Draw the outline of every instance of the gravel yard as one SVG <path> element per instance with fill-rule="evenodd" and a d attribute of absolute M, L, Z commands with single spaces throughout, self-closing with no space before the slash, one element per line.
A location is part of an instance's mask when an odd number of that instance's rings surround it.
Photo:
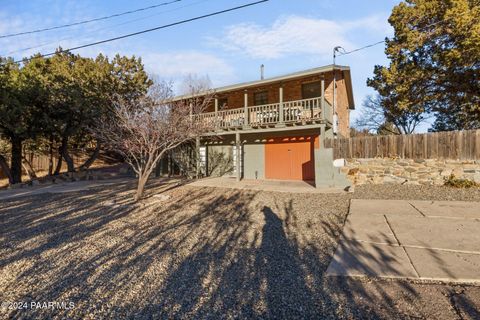
<path fill-rule="evenodd" d="M 105 186 L 75 193 L 40 195 L 0 201 L 0 301 L 4 302 L 0 311 L 0 318 L 136 318 L 140 319 L 171 318 L 377 318 L 432 318 L 443 319 L 480 317 L 480 287 L 368 279 L 327 278 L 324 274 L 334 252 L 348 209 L 350 198 L 371 198 L 451 200 L 480 200 L 480 190 L 458 190 L 438 187 L 398 186 L 358 186 L 353 194 L 293 194 L 163 185 L 157 179 L 148 191 L 152 195 L 162 192 L 170 198 L 150 197 L 137 204 L 130 204 L 133 182 L 116 186 Z M 68 308 L 32 308 L 31 302 L 65 302 Z M 11 308 L 14 302 L 28 302 L 15 310 Z M 70 301 L 75 305 L 68 309 Z"/>

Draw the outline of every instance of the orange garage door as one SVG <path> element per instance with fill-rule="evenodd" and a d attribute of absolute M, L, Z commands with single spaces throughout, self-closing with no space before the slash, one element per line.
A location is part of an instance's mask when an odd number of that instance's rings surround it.
<path fill-rule="evenodd" d="M 308 136 L 306 137 L 278 138 L 269 140 L 265 146 L 265 175 L 267 179 L 294 180 L 315 180 L 314 169 L 314 159 L 313 155 L 314 143 L 315 142 L 313 137 Z"/>

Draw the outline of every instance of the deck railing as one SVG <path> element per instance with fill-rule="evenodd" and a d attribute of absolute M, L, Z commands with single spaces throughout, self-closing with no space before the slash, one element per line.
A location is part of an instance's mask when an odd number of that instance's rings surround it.
<path fill-rule="evenodd" d="M 196 115 L 197 119 L 201 121 L 206 121 L 209 126 L 216 129 L 232 129 L 246 127 L 251 127 L 268 126 L 280 124 L 284 124 L 301 123 L 326 120 L 331 122 L 330 105 L 326 102 L 322 105 L 322 98 L 312 98 L 293 101 L 288 101 L 281 103 L 277 103 L 240 108 L 223 110 L 212 112 L 204 113 Z"/>
<path fill-rule="evenodd" d="M 217 113 L 217 117 L 218 121 L 217 126 L 224 129 L 237 127 L 241 127 L 245 124 L 245 120 L 244 109 L 242 108 L 239 108 L 235 109 L 231 109 L 219 111 Z"/>

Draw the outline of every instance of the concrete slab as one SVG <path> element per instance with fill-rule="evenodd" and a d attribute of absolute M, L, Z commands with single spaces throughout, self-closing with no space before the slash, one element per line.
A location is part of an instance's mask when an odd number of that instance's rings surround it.
<path fill-rule="evenodd" d="M 372 200 L 356 199 L 352 199 L 350 206 L 350 214 L 355 215 L 359 214 L 376 215 L 385 215 L 385 214 L 417 216 L 422 216 L 419 212 L 406 201 L 400 200 Z"/>
<path fill-rule="evenodd" d="M 401 245 L 408 246 L 414 246 L 437 249 L 444 249 L 480 253 L 480 221 L 474 220 L 439 218 L 428 218 L 410 217 L 389 215 L 387 218 L 393 230 Z M 384 230 L 377 229 L 378 233 Z"/>
<path fill-rule="evenodd" d="M 341 188 L 314 188 L 313 182 L 299 181 L 271 180 L 258 180 L 244 179 L 240 181 L 236 181 L 236 178 L 224 177 L 219 177 L 215 178 L 206 178 L 198 180 L 189 184 L 190 186 L 201 187 L 213 187 L 246 190 L 248 190 L 278 192 L 295 193 L 347 193 Z"/>
<path fill-rule="evenodd" d="M 362 242 L 348 240 L 346 241 L 341 241 L 327 270 L 327 275 L 332 276 L 373 276 L 395 278 L 403 278 L 408 277 L 413 278 L 417 276 L 403 248 L 398 246 L 380 245 Z"/>
<path fill-rule="evenodd" d="M 343 238 L 359 241 L 362 241 L 379 244 L 385 244 L 398 245 L 397 241 L 386 221 L 384 215 L 371 215 L 358 214 L 354 215 L 349 215 L 345 223 L 343 230 Z"/>
<path fill-rule="evenodd" d="M 393 278 L 406 278 L 457 282 L 480 283 L 480 219 L 476 219 L 478 202 L 448 202 L 381 200 L 352 200 L 341 240 L 327 271 L 327 275 L 342 276 L 371 276 Z"/>
<path fill-rule="evenodd" d="M 412 248 L 406 247 L 406 250 L 421 278 L 424 279 L 429 279 L 449 281 L 472 282 L 480 282 L 480 254 L 467 254 L 463 253 L 438 250 Z"/>
<path fill-rule="evenodd" d="M 425 216 L 430 217 L 458 218 L 473 219 L 480 219 L 480 202 L 452 201 L 409 201 L 409 203 L 422 212 Z"/>

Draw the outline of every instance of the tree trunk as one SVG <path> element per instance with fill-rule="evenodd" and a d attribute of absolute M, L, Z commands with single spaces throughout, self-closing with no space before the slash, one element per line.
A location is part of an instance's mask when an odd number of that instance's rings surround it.
<path fill-rule="evenodd" d="M 68 137 L 63 137 L 62 140 L 62 144 L 60 150 L 61 155 L 66 162 L 67 164 L 67 171 L 70 172 L 75 172 L 74 162 L 68 152 Z"/>
<path fill-rule="evenodd" d="M 30 161 L 25 157 L 23 157 L 23 161 L 22 163 L 25 170 L 29 176 L 30 180 L 38 179 L 37 178 L 35 171 L 32 166 Z"/>
<path fill-rule="evenodd" d="M 16 137 L 11 139 L 11 170 L 10 170 L 12 178 L 12 182 L 13 184 L 22 182 L 22 143 L 22 139 Z"/>
<path fill-rule="evenodd" d="M 172 171 L 173 163 L 171 154 L 169 151 L 168 156 L 168 177 L 170 178 L 173 174 L 173 169 Z"/>
<path fill-rule="evenodd" d="M 7 177 L 10 185 L 11 184 L 13 183 L 13 179 L 11 174 L 10 169 L 6 160 L 4 156 L 0 155 L 0 168 L 4 173 Z"/>
<path fill-rule="evenodd" d="M 79 170 L 85 170 L 89 168 L 98 157 L 101 149 L 100 143 L 98 142 L 97 141 L 96 147 L 93 153 L 90 157 L 90 158 L 85 161 L 79 168 Z"/>
<path fill-rule="evenodd" d="M 163 172 L 162 173 L 163 169 L 163 164 L 162 166 L 163 162 L 162 159 L 160 159 L 155 167 L 155 177 L 157 178 L 161 176 Z"/>
<path fill-rule="evenodd" d="M 146 183 L 148 179 L 148 175 L 139 175 L 138 180 L 137 188 L 136 193 L 134 197 L 134 201 L 136 202 L 140 200 L 143 196 L 144 191 Z"/>
<path fill-rule="evenodd" d="M 54 143 L 53 136 L 50 137 L 49 146 L 49 161 L 48 170 L 48 174 L 50 177 L 53 173 L 53 145 Z"/>
<path fill-rule="evenodd" d="M 61 146 L 58 150 L 58 159 L 54 173 L 54 175 L 58 175 L 59 174 L 61 170 L 62 164 L 63 159 L 61 151 Z"/>

